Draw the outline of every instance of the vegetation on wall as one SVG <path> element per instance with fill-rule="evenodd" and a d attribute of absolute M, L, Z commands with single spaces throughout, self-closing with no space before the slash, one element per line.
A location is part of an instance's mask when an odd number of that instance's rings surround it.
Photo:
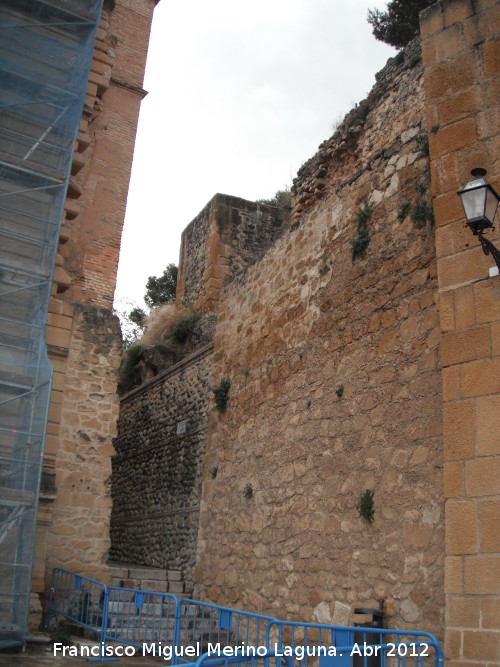
<path fill-rule="evenodd" d="M 285 185 L 285 188 L 281 190 L 278 190 L 272 198 L 265 199 L 260 199 L 256 200 L 256 203 L 261 204 L 289 209 L 291 208 L 291 191 L 289 187 Z"/>
<path fill-rule="evenodd" d="M 372 215 L 372 210 L 367 201 L 362 208 L 358 212 L 358 220 L 357 235 L 351 240 L 352 254 L 352 260 L 353 262 L 358 258 L 364 257 L 370 242 L 370 237 L 368 229 L 368 222 Z"/>
<path fill-rule="evenodd" d="M 118 388 L 120 394 L 126 393 L 146 380 L 165 370 L 195 350 L 207 344 L 212 340 L 215 329 L 215 318 L 213 313 L 203 315 L 189 307 L 182 307 L 176 308 L 172 302 L 154 309 L 146 319 L 145 330 L 141 337 L 136 340 L 126 348 L 118 375 Z"/>
<path fill-rule="evenodd" d="M 434 228 L 434 214 L 432 201 L 430 195 L 430 169 L 428 165 L 427 168 L 422 172 L 421 179 L 416 183 L 415 188 L 417 194 L 417 198 L 411 210 L 411 218 L 416 228 L 422 228 L 426 226 L 430 228 Z M 429 136 L 425 131 L 415 137 L 415 152 L 419 152 L 425 157 L 429 157 Z M 439 126 L 434 125 L 430 132 L 436 133 L 439 129 Z"/>
<path fill-rule="evenodd" d="M 218 385 L 212 389 L 217 410 L 220 412 L 224 412 L 226 411 L 229 398 L 229 393 L 231 384 L 229 378 L 222 378 Z"/>
<path fill-rule="evenodd" d="M 423 133 L 415 136 L 415 151 L 421 153 L 425 156 L 429 156 L 429 141 L 427 133 Z"/>
<path fill-rule="evenodd" d="M 413 208 L 411 214 L 412 220 L 417 228 L 422 228 L 428 224 L 432 228 L 434 225 L 434 216 L 433 207 L 432 203 L 427 201 L 423 199 L 418 199 Z"/>
<path fill-rule="evenodd" d="M 170 331 L 170 334 L 175 341 L 182 344 L 187 339 L 193 334 L 196 326 L 201 317 L 201 313 L 197 312 L 192 313 L 182 317 L 174 324 Z"/>
<path fill-rule="evenodd" d="M 152 312 L 159 307 L 168 304 L 172 304 L 175 300 L 176 288 L 178 269 L 175 264 L 169 263 L 161 276 L 150 276 L 147 281 L 144 300 L 149 309 L 149 312 L 138 306 L 133 306 L 130 311 L 116 311 L 121 323 L 123 346 L 125 350 L 141 337 L 147 329 Z"/>
<path fill-rule="evenodd" d="M 141 377 L 140 372 L 137 366 L 141 358 L 143 347 L 140 343 L 134 343 L 128 347 L 124 356 L 118 372 L 118 389 L 120 393 L 124 393 L 136 385 L 140 383 Z"/>
<path fill-rule="evenodd" d="M 403 202 L 402 202 L 398 210 L 398 215 L 397 215 L 399 222 L 403 222 L 408 214 L 411 208 L 411 205 L 409 201 L 405 201 Z"/>
<path fill-rule="evenodd" d="M 370 524 L 372 524 L 374 520 L 375 509 L 374 506 L 374 494 L 372 490 L 367 489 L 361 496 L 358 506 L 359 516 Z"/>

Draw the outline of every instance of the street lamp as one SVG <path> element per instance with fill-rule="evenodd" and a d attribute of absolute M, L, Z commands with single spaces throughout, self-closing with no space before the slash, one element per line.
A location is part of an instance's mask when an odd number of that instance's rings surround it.
<path fill-rule="evenodd" d="M 457 194 L 460 196 L 466 217 L 467 223 L 473 234 L 478 237 L 485 255 L 491 254 L 500 272 L 500 251 L 487 239 L 483 235 L 484 230 L 494 229 L 493 222 L 500 198 L 494 189 L 485 178 L 487 171 L 481 168 L 476 168 L 471 171 L 473 179 L 468 181 Z"/>

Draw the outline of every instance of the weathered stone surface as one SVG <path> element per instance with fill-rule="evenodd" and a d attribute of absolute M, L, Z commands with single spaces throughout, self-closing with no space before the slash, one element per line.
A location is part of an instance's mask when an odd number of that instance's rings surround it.
<path fill-rule="evenodd" d="M 210 412 L 195 594 L 224 605 L 236 596 L 243 607 L 252 606 L 253 591 L 259 590 L 261 611 L 305 619 L 330 617 L 333 600 L 351 608 L 391 597 L 392 624 L 440 630 L 443 626 L 443 503 L 441 479 L 441 391 L 438 361 L 439 327 L 434 295 L 436 289 L 434 236 L 429 224 L 414 224 L 410 214 L 420 200 L 421 182 L 427 182 L 429 162 L 419 148 L 424 140 L 422 67 L 393 63 L 380 79 L 362 118 L 322 145 L 317 155 L 305 164 L 294 183 L 296 225 L 282 235 L 261 259 L 226 289 L 220 307 L 215 342 L 212 384 L 224 376 L 231 379 L 231 395 L 227 413 Z M 353 260 L 351 242 L 358 232 L 358 214 L 375 190 L 382 196 L 373 198 L 366 223 L 370 239 L 365 258 Z M 359 517 L 358 504 L 365 489 L 374 489 L 375 519 L 371 526 Z M 215 465 L 219 474 L 212 480 L 207 470 Z M 325 187 L 316 192 L 319 177 Z"/>
<path fill-rule="evenodd" d="M 109 548 L 109 520 L 111 509 L 110 485 L 112 446 L 118 412 L 118 401 L 116 395 L 116 371 L 121 355 L 121 340 L 118 318 L 107 309 L 88 305 L 75 305 L 71 335 L 71 344 L 68 352 L 58 445 L 55 464 L 55 494 L 50 497 L 52 513 L 50 524 L 47 528 L 47 551 L 46 574 L 47 582 L 53 567 L 66 567 L 95 578 L 107 579 L 106 560 Z"/>
<path fill-rule="evenodd" d="M 216 194 L 201 212 L 182 233 L 179 271 L 176 297 L 177 303 L 189 302 L 204 312 L 216 311 L 222 287 L 243 273 L 248 266 L 256 262 L 288 226 L 290 214 L 288 210 L 282 208 L 249 201 L 228 195 Z"/>

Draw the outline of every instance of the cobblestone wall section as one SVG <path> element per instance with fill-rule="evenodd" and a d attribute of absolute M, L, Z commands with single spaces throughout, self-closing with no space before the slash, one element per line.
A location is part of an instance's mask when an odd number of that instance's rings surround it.
<path fill-rule="evenodd" d="M 213 385 L 225 376 L 231 379 L 230 398 L 226 414 L 210 413 L 195 592 L 208 600 L 293 618 L 330 620 L 336 602 L 353 606 L 375 604 L 383 598 L 390 625 L 427 628 L 439 633 L 443 626 L 443 502 L 441 482 L 441 394 L 438 348 L 440 338 L 435 300 L 436 280 L 432 221 L 415 216 L 427 203 L 422 185 L 429 177 L 423 114 L 422 68 L 418 58 L 392 67 L 375 104 L 369 109 L 349 151 L 332 139 L 324 193 L 295 217 L 296 227 L 279 239 L 262 260 L 228 288 L 220 307 L 214 352 Z M 359 210 L 364 209 L 369 242 L 365 258 L 352 259 L 352 242 L 359 234 Z M 358 504 L 366 488 L 374 491 L 375 519 L 371 525 L 359 517 Z M 219 472 L 213 480 L 208 471 L 216 466 Z"/>
<path fill-rule="evenodd" d="M 212 358 L 212 346 L 208 346 L 129 394 L 122 399 L 117 438 L 115 444 L 117 455 L 113 460 L 111 537 L 112 543 L 110 556 L 113 561 L 181 571 L 188 593 L 196 553 L 202 473 L 210 392 L 209 377 Z"/>

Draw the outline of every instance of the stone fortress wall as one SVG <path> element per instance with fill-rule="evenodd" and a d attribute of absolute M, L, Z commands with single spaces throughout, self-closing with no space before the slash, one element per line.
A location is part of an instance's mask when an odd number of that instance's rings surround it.
<path fill-rule="evenodd" d="M 181 258 L 180 296 L 189 291 L 202 303 L 208 288 L 217 288 L 218 319 L 209 387 L 228 377 L 231 383 L 227 411 L 220 414 L 209 401 L 193 593 L 202 599 L 296 619 L 330 621 L 360 605 L 374 605 L 383 599 L 387 625 L 428 629 L 445 638 L 445 652 L 450 666 L 497 664 L 500 659 L 500 583 L 498 531 L 500 520 L 498 425 L 499 277 L 487 277 L 492 263 L 466 228 L 457 192 L 474 166 L 486 166 L 491 183 L 499 190 L 498 150 L 499 12 L 495 0 L 441 0 L 421 15 L 422 57 L 416 43 L 388 63 L 367 100 L 356 106 L 335 133 L 301 169 L 293 187 L 294 202 L 290 227 L 282 230 L 271 247 L 244 271 L 208 286 L 207 250 L 220 242 L 206 222 L 202 232 L 187 228 Z M 359 517 L 358 504 L 365 490 L 373 490 L 375 515 L 372 525 Z M 134 398 L 123 410 L 129 420 Z M 211 204 L 198 216 L 207 220 Z M 145 401 L 149 390 L 145 385 L 140 401 Z M 217 257 L 227 258 L 220 243 Z"/>
<path fill-rule="evenodd" d="M 256 244 L 252 216 L 258 205 L 217 195 L 183 233 L 177 298 L 220 307 L 209 388 L 225 377 L 231 380 L 230 401 L 226 415 L 210 410 L 203 466 L 196 464 L 204 485 L 199 521 L 198 557 L 194 573 L 196 595 L 219 603 L 306 618 L 331 618 L 334 602 L 351 606 L 384 600 L 393 624 L 441 628 L 443 624 L 443 503 L 441 475 L 441 397 L 434 236 L 431 219 L 427 133 L 423 119 L 423 72 L 419 44 L 414 44 L 382 71 L 369 98 L 350 114 L 334 136 L 303 166 L 294 184 L 293 226 L 267 225 L 273 235 Z M 164 490 L 152 496 L 131 490 L 150 480 L 151 471 L 158 463 L 151 444 L 142 451 L 144 437 L 157 448 L 167 439 L 164 456 L 170 459 L 174 447 L 183 466 L 186 452 L 175 438 L 153 436 L 169 411 L 167 431 L 183 418 L 182 400 L 166 398 L 185 392 L 185 380 L 167 372 L 122 401 L 116 451 L 140 450 L 128 464 L 119 452 L 113 471 L 113 558 L 125 562 L 183 570 L 191 589 L 193 556 L 181 562 L 171 547 L 179 530 L 168 522 L 139 526 L 138 513 L 148 518 L 160 497 L 166 513 L 176 498 L 184 507 L 183 494 L 169 479 L 169 463 L 163 468 Z M 364 210 L 370 238 L 365 258 L 352 260 L 352 241 L 359 233 L 359 212 Z M 375 489 L 376 515 L 371 527 L 358 517 L 357 504 L 365 489 Z M 156 410 L 158 386 L 163 387 L 165 402 Z M 165 545 L 159 557 L 158 539 Z"/>
<path fill-rule="evenodd" d="M 118 405 L 114 390 L 120 356 L 118 327 L 111 308 L 129 170 L 136 127 L 153 0 L 118 0 L 107 5 L 99 31 L 61 237 L 47 336 L 55 372 L 44 466 L 33 589 L 41 594 L 55 565 L 108 581 L 110 504 L 113 559 L 163 570 L 168 591 L 194 593 L 203 599 L 293 618 L 328 621 L 339 611 L 384 600 L 388 625 L 431 629 L 444 639 L 450 667 L 500 662 L 500 486 L 498 437 L 500 326 L 498 278 L 487 278 L 490 261 L 467 230 L 456 192 L 474 166 L 485 166 L 491 183 L 500 191 L 498 159 L 499 7 L 495 0 L 441 0 L 421 16 L 422 60 L 416 44 L 388 63 L 368 99 L 355 107 L 337 131 L 301 169 L 295 182 L 291 227 L 281 211 L 218 194 L 184 233 L 178 297 L 219 315 L 214 346 L 198 352 L 123 399 L 111 481 L 111 463 Z M 227 412 L 215 411 L 211 389 L 224 377 L 231 381 Z M 356 507 L 365 489 L 374 491 L 374 523 L 361 520 Z M 127 578 L 138 572 L 146 582 L 148 571 L 123 566 Z M 353 245 L 361 255 L 352 260 Z"/>
<path fill-rule="evenodd" d="M 395 627 L 443 628 L 444 501 L 442 488 L 440 340 L 434 237 L 429 193 L 429 164 L 424 109 L 423 67 L 416 43 L 381 72 L 372 93 L 299 172 L 294 184 L 293 226 L 244 276 L 227 287 L 221 300 L 214 348 L 213 385 L 225 376 L 232 381 L 226 414 L 210 413 L 194 593 L 210 600 L 292 618 L 332 620 L 336 604 L 367 607 L 385 599 L 386 622 Z M 357 506 L 366 489 L 374 491 L 375 515 L 371 525 L 359 517 Z M 354 243 L 365 227 L 369 238 L 365 257 L 352 258 Z M 219 471 L 214 480 L 208 472 L 214 465 Z"/>
<path fill-rule="evenodd" d="M 213 344 L 193 352 L 175 365 L 124 397 L 121 402 L 117 435 L 114 441 L 117 456 L 113 459 L 111 535 L 112 543 L 110 554 L 111 561 L 120 565 L 128 563 L 180 572 L 183 580 L 173 587 L 189 593 L 193 590 L 193 570 L 196 558 L 201 494 L 208 416 L 213 397 L 210 380 L 213 357 Z M 188 302 L 196 309 L 206 312 L 217 310 L 221 288 L 256 262 L 286 228 L 290 211 L 225 195 L 217 194 L 183 232 L 176 299 L 179 305 Z"/>

